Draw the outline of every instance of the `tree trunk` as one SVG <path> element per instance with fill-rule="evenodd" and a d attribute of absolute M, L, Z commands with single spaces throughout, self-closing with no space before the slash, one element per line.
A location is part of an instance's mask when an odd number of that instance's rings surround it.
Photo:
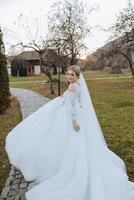
<path fill-rule="evenodd" d="M 39 57 L 40 67 L 40 71 L 43 72 L 43 61 L 42 54 L 38 52 L 39 53 Z"/>
<path fill-rule="evenodd" d="M 122 55 L 128 60 L 130 68 L 132 74 L 133 80 L 134 78 L 134 57 L 131 52 L 131 56 L 130 57 L 124 53 L 120 51 L 118 52 Z"/>
<path fill-rule="evenodd" d="M 62 70 L 62 74 L 65 74 L 65 70 L 66 72 L 65 67 L 62 67 L 61 70 Z"/>
<path fill-rule="evenodd" d="M 57 69 L 56 65 L 51 66 L 53 67 L 53 74 L 56 75 L 57 73 Z"/>
<path fill-rule="evenodd" d="M 49 74 L 48 76 L 49 80 L 50 92 L 50 94 L 54 94 L 53 86 L 52 81 L 52 77 L 50 73 Z"/>
<path fill-rule="evenodd" d="M 39 53 L 39 57 L 40 67 L 41 72 L 45 73 L 48 77 L 49 81 L 50 90 L 50 94 L 54 94 L 54 92 L 52 82 L 52 77 L 50 72 L 46 70 L 45 69 L 43 66 L 43 61 L 42 54 L 38 52 Z"/>
<path fill-rule="evenodd" d="M 134 80 L 134 51 L 132 51 L 131 54 L 131 67 L 130 65 L 131 71 L 131 72 Z"/>
<path fill-rule="evenodd" d="M 72 54 L 71 58 L 70 65 L 74 65 L 75 63 L 75 58 L 73 54 Z"/>

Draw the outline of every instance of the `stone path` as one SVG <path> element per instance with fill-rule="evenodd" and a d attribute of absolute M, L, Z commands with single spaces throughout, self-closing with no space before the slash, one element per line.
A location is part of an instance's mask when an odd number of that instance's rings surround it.
<path fill-rule="evenodd" d="M 13 166 L 11 166 L 11 169 L 8 177 L 6 181 L 5 186 L 2 191 L 0 198 L 0 200 L 25 200 L 25 193 L 28 189 L 28 188 L 32 187 L 33 183 L 31 182 L 27 182 L 25 181 L 23 176 L 20 171 Z M 40 107 L 49 101 L 51 100 L 37 93 L 30 90 L 24 89 L 15 88 L 11 88 L 10 90 L 12 94 L 16 96 L 18 100 L 19 101 L 23 119 L 24 119 L 34 112 L 35 111 Z"/>

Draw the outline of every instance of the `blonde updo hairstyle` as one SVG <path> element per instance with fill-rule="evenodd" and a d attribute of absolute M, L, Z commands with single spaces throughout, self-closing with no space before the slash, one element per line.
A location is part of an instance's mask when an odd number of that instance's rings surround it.
<path fill-rule="evenodd" d="M 80 67 L 77 65 L 70 65 L 67 69 L 67 71 L 70 70 L 74 71 L 76 74 L 79 80 L 80 74 Z M 70 84 L 68 80 L 67 83 L 68 86 Z"/>

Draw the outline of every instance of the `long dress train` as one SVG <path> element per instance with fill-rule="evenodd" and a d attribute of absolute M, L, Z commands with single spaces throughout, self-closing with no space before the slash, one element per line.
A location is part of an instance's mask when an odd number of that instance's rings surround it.
<path fill-rule="evenodd" d="M 84 111 L 83 106 L 80 100 L 80 82 L 69 85 L 68 89 L 63 94 L 63 95 L 52 100 L 43 106 L 20 123 L 9 133 L 6 139 L 6 149 L 11 164 L 20 169 L 27 181 L 35 180 L 36 184 L 33 188 L 26 192 L 26 196 L 27 200 L 134 200 L 134 183 L 129 181 L 128 178 L 125 164 L 123 160 L 109 149 L 102 134 L 99 132 L 100 128 L 92 106 L 89 111 L 90 113 L 90 117 L 87 116 L 88 110 Z M 72 122 L 75 119 L 80 126 L 80 130 L 77 132 L 73 129 Z"/>

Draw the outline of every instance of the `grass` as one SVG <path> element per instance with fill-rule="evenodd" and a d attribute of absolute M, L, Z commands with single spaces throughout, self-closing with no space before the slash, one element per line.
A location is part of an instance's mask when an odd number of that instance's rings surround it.
<path fill-rule="evenodd" d="M 131 76 L 131 73 L 127 72 L 119 74 L 112 74 L 108 72 L 96 71 L 87 71 L 83 72 L 83 73 L 86 79 L 87 78 L 101 78 L 116 77 L 122 78 L 127 76 Z M 9 78 L 10 82 L 16 82 L 31 81 L 44 81 L 48 80 L 48 78 L 45 74 L 43 75 L 38 75 L 40 76 L 34 75 L 36 76 L 20 77 L 14 77 L 10 76 Z M 61 73 L 61 80 L 65 80 L 65 75 L 62 75 Z M 53 78 L 58 78 L 58 75 L 53 75 Z"/>
<path fill-rule="evenodd" d="M 36 76 L 32 76 L 20 77 L 15 77 L 9 76 L 9 81 L 11 82 L 15 82 L 28 81 L 33 81 L 37 80 L 42 81 L 47 80 L 47 76 L 45 75 L 40 75 L 38 76 L 34 75 Z"/>
<path fill-rule="evenodd" d="M 114 81 L 99 81 L 99 85 L 97 81 L 88 81 L 88 84 L 92 98 L 95 109 L 101 126 L 103 133 L 109 148 L 118 155 L 125 161 L 128 172 L 128 173 L 130 180 L 134 181 L 134 125 L 133 121 L 134 115 L 134 81 L 119 81 L 112 80 Z"/>
<path fill-rule="evenodd" d="M 86 78 L 101 78 L 116 77 L 121 77 L 119 78 L 123 77 L 122 78 L 127 76 L 131 76 L 131 73 L 130 72 L 126 72 L 117 74 L 113 74 L 109 72 L 97 71 L 89 71 L 87 72 L 88 71 L 84 72 L 85 79 Z"/>
<path fill-rule="evenodd" d="M 5 151 L 5 140 L 7 133 L 21 121 L 21 115 L 19 105 L 15 97 L 13 96 L 11 96 L 11 106 L 6 112 L 4 115 L 0 115 L 0 154 L 1 152 L 0 161 L 0 192 L 3 187 L 8 174 L 10 169 L 10 165 L 8 160 L 7 155 Z"/>
<path fill-rule="evenodd" d="M 127 169 L 130 180 L 134 181 L 134 147 L 134 125 L 133 121 L 134 117 L 134 80 L 130 79 L 113 79 L 106 80 L 108 79 L 98 80 L 88 80 L 87 83 L 95 109 L 99 121 L 106 141 L 109 148 L 123 159 L 126 164 Z M 0 175 L 3 181 L 0 182 L 0 186 L 1 188 L 8 173 L 9 169 L 9 164 L 5 153 L 4 152 L 4 140 L 8 131 L 12 129 L 21 119 L 19 107 L 15 99 L 13 97 L 11 109 L 7 111 L 6 115 L 0 118 L 0 122 L 3 126 L 0 126 L 1 138 L 1 150 L 3 153 Z M 19 83 L 10 82 L 10 87 L 14 87 L 25 88 L 33 90 L 39 93 L 52 99 L 57 97 L 57 88 L 58 88 L 56 83 L 53 85 L 55 93 L 54 95 L 49 95 L 49 89 L 48 84 L 44 84 L 40 82 L 32 82 L 34 83 L 26 82 L 17 82 Z M 83 73 L 86 78 L 91 77 L 104 77 L 108 74 L 104 75 L 103 73 L 96 73 L 92 74 L 88 72 Z M 67 88 L 66 83 L 63 83 L 61 89 L 61 95 Z M 65 76 L 61 77 L 65 80 Z"/>

